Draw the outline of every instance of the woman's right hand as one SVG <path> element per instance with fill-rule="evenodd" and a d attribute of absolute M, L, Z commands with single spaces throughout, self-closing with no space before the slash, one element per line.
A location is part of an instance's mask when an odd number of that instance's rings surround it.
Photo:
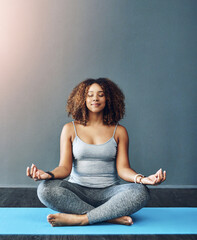
<path fill-rule="evenodd" d="M 33 163 L 31 167 L 32 168 L 28 167 L 27 166 L 26 175 L 36 181 L 40 180 L 44 180 L 52 178 L 51 177 L 50 175 L 42 170 L 38 169 Z"/>

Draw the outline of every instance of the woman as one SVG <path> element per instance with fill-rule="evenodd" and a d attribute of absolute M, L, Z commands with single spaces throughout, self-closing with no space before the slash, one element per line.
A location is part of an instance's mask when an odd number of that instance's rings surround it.
<path fill-rule="evenodd" d="M 110 80 L 105 78 L 98 79 L 88 79 L 82 82 L 75 87 L 69 97 L 67 104 L 67 108 L 68 114 L 72 116 L 75 121 L 65 124 L 62 130 L 60 141 L 60 161 L 59 166 L 50 172 L 46 172 L 37 168 L 34 164 L 27 168 L 27 176 L 35 180 L 43 180 L 38 187 L 38 196 L 41 202 L 50 208 L 61 213 L 51 214 L 47 217 L 49 223 L 53 226 L 76 225 L 84 225 L 107 221 L 111 223 L 129 225 L 134 224 L 130 215 L 145 206 L 149 198 L 149 191 L 145 184 L 157 185 L 166 180 L 166 172 L 160 169 L 155 174 L 145 177 L 141 174 L 137 174 L 130 166 L 128 156 L 128 147 L 129 141 L 126 129 L 117 123 L 123 118 L 125 109 L 124 100 L 124 95 L 117 85 Z M 118 176 L 129 183 L 124 184 L 120 184 Z M 69 180 L 64 179 L 69 176 Z"/>

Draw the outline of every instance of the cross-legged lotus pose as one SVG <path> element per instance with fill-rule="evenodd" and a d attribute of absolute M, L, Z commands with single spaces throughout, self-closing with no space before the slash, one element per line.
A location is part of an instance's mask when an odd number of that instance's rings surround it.
<path fill-rule="evenodd" d="M 117 123 L 123 118 L 125 110 L 124 99 L 124 95 L 117 85 L 110 80 L 105 78 L 87 79 L 76 86 L 71 93 L 67 102 L 67 110 L 69 115 L 72 115 L 73 121 L 64 125 L 62 131 L 60 139 L 60 161 L 59 166 L 50 172 L 46 172 L 37 168 L 34 164 L 27 168 L 27 176 L 35 180 L 42 180 L 38 187 L 37 193 L 40 200 L 44 205 L 60 213 L 50 214 L 47 218 L 49 223 L 53 226 L 76 225 L 83 225 L 92 224 L 105 221 L 112 223 L 128 225 L 133 224 L 131 215 L 146 205 L 149 198 L 149 192 L 146 184 L 157 185 L 166 180 L 166 172 L 161 169 L 154 174 L 147 177 L 137 173 L 130 167 L 128 156 L 128 147 L 129 141 L 126 128 Z M 124 184 L 119 184 L 119 177 L 128 182 Z"/>

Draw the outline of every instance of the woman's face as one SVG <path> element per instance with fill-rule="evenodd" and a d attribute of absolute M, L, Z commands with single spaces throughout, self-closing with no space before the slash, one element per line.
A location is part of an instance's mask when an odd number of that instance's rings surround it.
<path fill-rule="evenodd" d="M 103 89 L 102 89 L 100 85 L 96 83 L 95 83 L 91 85 L 88 91 L 88 93 L 86 99 L 86 105 L 89 111 L 94 112 L 101 112 L 105 108 L 106 100 Z"/>

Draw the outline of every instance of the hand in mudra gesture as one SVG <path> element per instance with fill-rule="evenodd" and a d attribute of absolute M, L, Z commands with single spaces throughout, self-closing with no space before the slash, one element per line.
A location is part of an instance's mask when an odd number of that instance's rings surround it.
<path fill-rule="evenodd" d="M 160 184 L 164 181 L 166 180 L 166 171 L 162 171 L 162 169 L 159 169 L 156 173 L 147 177 L 143 177 L 141 180 L 142 185 L 143 184 L 152 185 L 156 185 Z"/>
<path fill-rule="evenodd" d="M 49 179 L 52 177 L 50 175 L 42 170 L 38 169 L 33 163 L 30 169 L 30 167 L 27 167 L 26 173 L 28 177 L 29 177 L 36 181 L 38 180 L 42 180 Z"/>

